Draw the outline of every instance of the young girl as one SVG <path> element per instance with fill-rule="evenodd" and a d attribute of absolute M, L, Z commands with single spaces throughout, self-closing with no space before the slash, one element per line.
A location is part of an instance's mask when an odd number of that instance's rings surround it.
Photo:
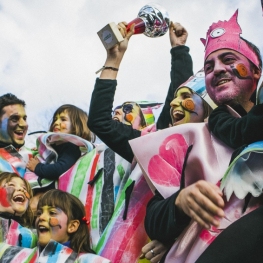
<path fill-rule="evenodd" d="M 30 198 L 32 197 L 32 191 L 30 186 L 28 182 L 23 178 L 14 173 L 4 172 L 0 174 L 0 227 L 1 231 L 0 238 L 0 242 L 4 242 L 12 245 L 16 245 L 24 247 L 34 247 L 36 244 L 36 236 L 32 233 L 30 229 L 26 228 L 32 225 L 33 218 L 33 214 L 29 205 Z M 24 227 L 20 226 L 23 225 Z"/>
<path fill-rule="evenodd" d="M 85 212 L 84 207 L 80 200 L 74 196 L 66 192 L 56 189 L 52 189 L 47 192 L 40 198 L 37 209 L 37 216 L 35 226 L 38 236 L 38 241 L 40 253 L 47 247 L 51 240 L 58 242 L 66 247 L 71 248 L 74 252 L 71 256 L 72 260 L 73 255 L 78 256 L 83 253 L 96 254 L 90 247 L 90 237 L 88 229 L 88 222 L 85 216 Z M 86 257 L 103 259 L 98 256 L 88 255 L 86 254 Z M 102 262 L 109 262 L 108 259 Z"/>
<path fill-rule="evenodd" d="M 57 161 L 51 164 L 47 162 L 41 164 L 37 158 L 31 158 L 27 164 L 27 168 L 31 171 L 35 173 L 38 177 L 52 180 L 56 180 L 61 175 L 74 165 L 81 155 L 80 147 L 70 142 L 56 142 L 50 146 L 56 151 L 58 156 Z M 60 107 L 55 111 L 49 130 L 50 132 L 70 134 L 76 135 L 88 141 L 93 140 L 92 134 L 87 126 L 88 116 L 84 111 L 77 107 L 69 104 L 65 104 Z"/>

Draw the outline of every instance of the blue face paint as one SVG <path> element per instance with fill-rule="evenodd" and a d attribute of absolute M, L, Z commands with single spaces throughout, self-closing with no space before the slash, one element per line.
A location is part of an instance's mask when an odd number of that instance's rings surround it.
<path fill-rule="evenodd" d="M 0 141 L 7 143 L 12 143 L 12 140 L 8 132 L 8 123 L 9 119 L 7 118 L 6 118 L 2 120 L 0 124 Z"/>

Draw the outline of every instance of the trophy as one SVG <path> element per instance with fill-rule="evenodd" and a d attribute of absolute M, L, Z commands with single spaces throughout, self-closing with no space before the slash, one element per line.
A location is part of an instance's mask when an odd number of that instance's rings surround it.
<path fill-rule="evenodd" d="M 147 36 L 152 38 L 162 36 L 168 31 L 170 21 L 169 16 L 167 12 L 164 8 L 157 4 L 148 4 L 141 8 L 138 14 L 138 17 L 131 21 L 127 26 L 127 30 L 129 30 L 132 24 L 136 24 L 134 29 L 136 35 L 142 33 Z M 121 34 L 118 29 L 117 25 L 113 22 L 108 24 L 98 32 L 98 34 L 103 44 L 106 49 L 110 49 L 110 48 L 124 40 Z"/>

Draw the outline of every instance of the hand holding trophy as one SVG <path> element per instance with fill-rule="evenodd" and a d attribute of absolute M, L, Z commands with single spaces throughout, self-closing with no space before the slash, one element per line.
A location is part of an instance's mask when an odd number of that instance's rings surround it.
<path fill-rule="evenodd" d="M 167 12 L 164 8 L 159 5 L 155 4 L 148 4 L 141 8 L 138 14 L 138 17 L 131 21 L 127 26 L 127 30 L 129 30 L 132 24 L 136 24 L 134 30 L 135 30 L 134 34 L 138 34 L 142 33 L 149 37 L 156 37 L 163 36 L 168 30 L 170 21 L 169 16 Z M 120 33 L 116 24 L 112 22 L 108 24 L 98 32 L 98 34 L 104 46 L 107 50 L 111 48 L 115 45 L 123 40 L 121 33 Z"/>

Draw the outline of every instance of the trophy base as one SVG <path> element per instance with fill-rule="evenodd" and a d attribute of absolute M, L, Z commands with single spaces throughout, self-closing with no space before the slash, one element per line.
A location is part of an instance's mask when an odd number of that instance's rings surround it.
<path fill-rule="evenodd" d="M 111 48 L 117 44 L 123 41 L 124 39 L 121 34 L 117 26 L 114 22 L 108 24 L 99 31 L 97 33 L 101 40 L 104 46 L 107 50 Z"/>

